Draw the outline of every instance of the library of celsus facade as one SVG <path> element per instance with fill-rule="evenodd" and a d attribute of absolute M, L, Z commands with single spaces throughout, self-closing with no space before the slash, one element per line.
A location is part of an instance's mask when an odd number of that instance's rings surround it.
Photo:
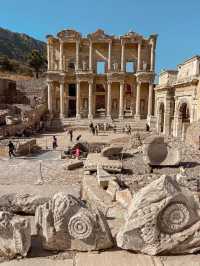
<path fill-rule="evenodd" d="M 56 38 L 48 34 L 48 70 L 47 74 L 48 88 L 48 108 L 52 116 L 61 118 L 74 117 L 78 119 L 85 118 L 94 119 L 92 118 L 119 119 L 127 118 L 136 119 L 150 119 L 153 114 L 154 102 L 155 54 L 157 35 L 153 34 L 148 39 L 134 32 L 130 32 L 121 37 L 106 35 L 103 30 L 98 30 L 94 33 L 88 34 L 86 38 L 74 30 L 68 29 L 58 33 Z"/>
<path fill-rule="evenodd" d="M 191 123 L 200 120 L 200 82 L 199 84 L 200 76 L 200 56 L 194 56 L 182 64 L 178 65 L 177 70 L 168 70 L 162 71 L 159 77 L 159 83 L 155 89 L 155 115 L 157 119 L 157 133 L 162 133 L 166 135 L 170 135 L 176 137 L 185 138 L 186 131 L 188 127 Z"/>

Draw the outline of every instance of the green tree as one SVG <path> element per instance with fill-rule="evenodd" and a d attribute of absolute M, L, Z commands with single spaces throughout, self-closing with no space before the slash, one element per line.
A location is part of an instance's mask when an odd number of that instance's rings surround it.
<path fill-rule="evenodd" d="M 10 61 L 7 56 L 3 55 L 1 56 L 0 57 L 0 69 L 1 69 L 5 71 L 12 71 L 13 69 L 13 67 Z"/>
<path fill-rule="evenodd" d="M 36 78 L 40 77 L 39 76 L 39 72 L 43 69 L 44 69 L 45 65 L 46 65 L 46 61 L 44 57 L 42 56 L 38 50 L 33 50 L 29 58 L 29 66 L 34 70 Z"/>

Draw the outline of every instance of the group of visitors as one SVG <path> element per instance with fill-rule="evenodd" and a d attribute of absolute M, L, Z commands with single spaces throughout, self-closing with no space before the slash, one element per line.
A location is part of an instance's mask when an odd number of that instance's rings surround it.
<path fill-rule="evenodd" d="M 89 125 L 90 131 L 92 134 L 98 136 L 99 130 L 99 126 L 97 123 L 94 127 L 94 125 L 92 121 Z"/>

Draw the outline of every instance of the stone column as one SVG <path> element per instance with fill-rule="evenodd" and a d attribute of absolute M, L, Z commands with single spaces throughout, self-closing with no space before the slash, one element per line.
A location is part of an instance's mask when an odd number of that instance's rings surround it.
<path fill-rule="evenodd" d="M 150 118 L 152 114 L 152 107 L 153 93 L 154 86 L 153 83 L 149 83 L 149 88 L 148 103 L 148 117 Z"/>
<path fill-rule="evenodd" d="M 140 119 L 140 100 L 141 86 L 141 81 L 138 81 L 137 84 L 136 99 L 136 110 L 135 119 Z"/>
<path fill-rule="evenodd" d="M 92 41 L 90 41 L 89 52 L 89 70 L 92 71 L 93 67 L 93 52 Z"/>
<path fill-rule="evenodd" d="M 60 59 L 59 63 L 60 61 L 59 70 L 62 71 L 63 71 L 63 43 L 64 45 L 63 41 L 60 41 Z"/>
<path fill-rule="evenodd" d="M 141 44 L 139 41 L 138 46 L 138 56 L 137 67 L 137 71 L 141 71 Z"/>
<path fill-rule="evenodd" d="M 50 43 L 48 39 L 47 46 L 47 54 L 48 68 L 48 72 L 51 68 L 50 55 Z"/>
<path fill-rule="evenodd" d="M 65 108 L 66 112 L 66 117 L 69 117 L 69 83 L 68 85 L 67 83 L 65 92 L 66 94 L 66 110 Z"/>
<path fill-rule="evenodd" d="M 64 116 L 64 82 L 60 82 L 60 118 L 63 118 Z"/>
<path fill-rule="evenodd" d="M 123 99 L 124 101 L 123 97 L 124 99 L 124 82 L 120 82 L 120 95 L 119 110 L 119 118 L 122 119 L 124 118 L 124 104 Z"/>
<path fill-rule="evenodd" d="M 88 98 L 89 98 L 88 105 L 88 119 L 92 119 L 93 117 L 93 110 L 92 112 L 93 106 L 93 99 L 92 101 L 93 97 L 93 81 L 89 81 L 89 85 Z"/>
<path fill-rule="evenodd" d="M 112 85 L 111 81 L 108 81 L 107 84 L 107 118 L 110 119 L 111 117 L 111 87 Z"/>
<path fill-rule="evenodd" d="M 122 39 L 121 46 L 121 71 L 124 72 L 125 60 L 125 43 Z"/>
<path fill-rule="evenodd" d="M 111 53 L 112 45 L 112 41 L 109 41 L 108 54 L 108 71 L 112 70 L 111 69 L 111 58 L 112 54 Z"/>
<path fill-rule="evenodd" d="M 80 81 L 77 81 L 76 88 L 76 118 L 79 119 L 80 119 Z"/>
<path fill-rule="evenodd" d="M 51 114 L 53 111 L 53 99 L 52 95 L 53 91 L 52 93 L 53 87 L 53 82 L 52 81 L 48 81 L 48 109 Z"/>
<path fill-rule="evenodd" d="M 80 40 L 77 40 L 76 43 L 76 70 L 79 70 L 79 52 L 80 44 Z"/>
<path fill-rule="evenodd" d="M 152 41 L 151 46 L 151 60 L 150 67 L 150 71 L 154 72 L 155 66 L 155 45 L 154 41 Z"/>

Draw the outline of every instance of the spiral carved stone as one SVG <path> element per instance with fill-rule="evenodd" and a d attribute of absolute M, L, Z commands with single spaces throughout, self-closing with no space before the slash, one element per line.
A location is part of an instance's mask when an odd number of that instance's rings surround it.
<path fill-rule="evenodd" d="M 93 224 L 90 217 L 86 214 L 80 213 L 82 214 L 78 214 L 72 217 L 71 218 L 68 225 L 68 229 L 69 233 L 73 238 L 78 239 L 85 239 L 91 236 L 91 235 L 93 231 Z"/>
<path fill-rule="evenodd" d="M 180 231 L 184 229 L 188 224 L 190 220 L 190 213 L 186 206 L 184 204 L 180 203 L 174 203 L 169 205 L 164 209 L 159 218 L 159 223 L 161 231 L 162 231 L 165 233 L 172 234 Z"/>

